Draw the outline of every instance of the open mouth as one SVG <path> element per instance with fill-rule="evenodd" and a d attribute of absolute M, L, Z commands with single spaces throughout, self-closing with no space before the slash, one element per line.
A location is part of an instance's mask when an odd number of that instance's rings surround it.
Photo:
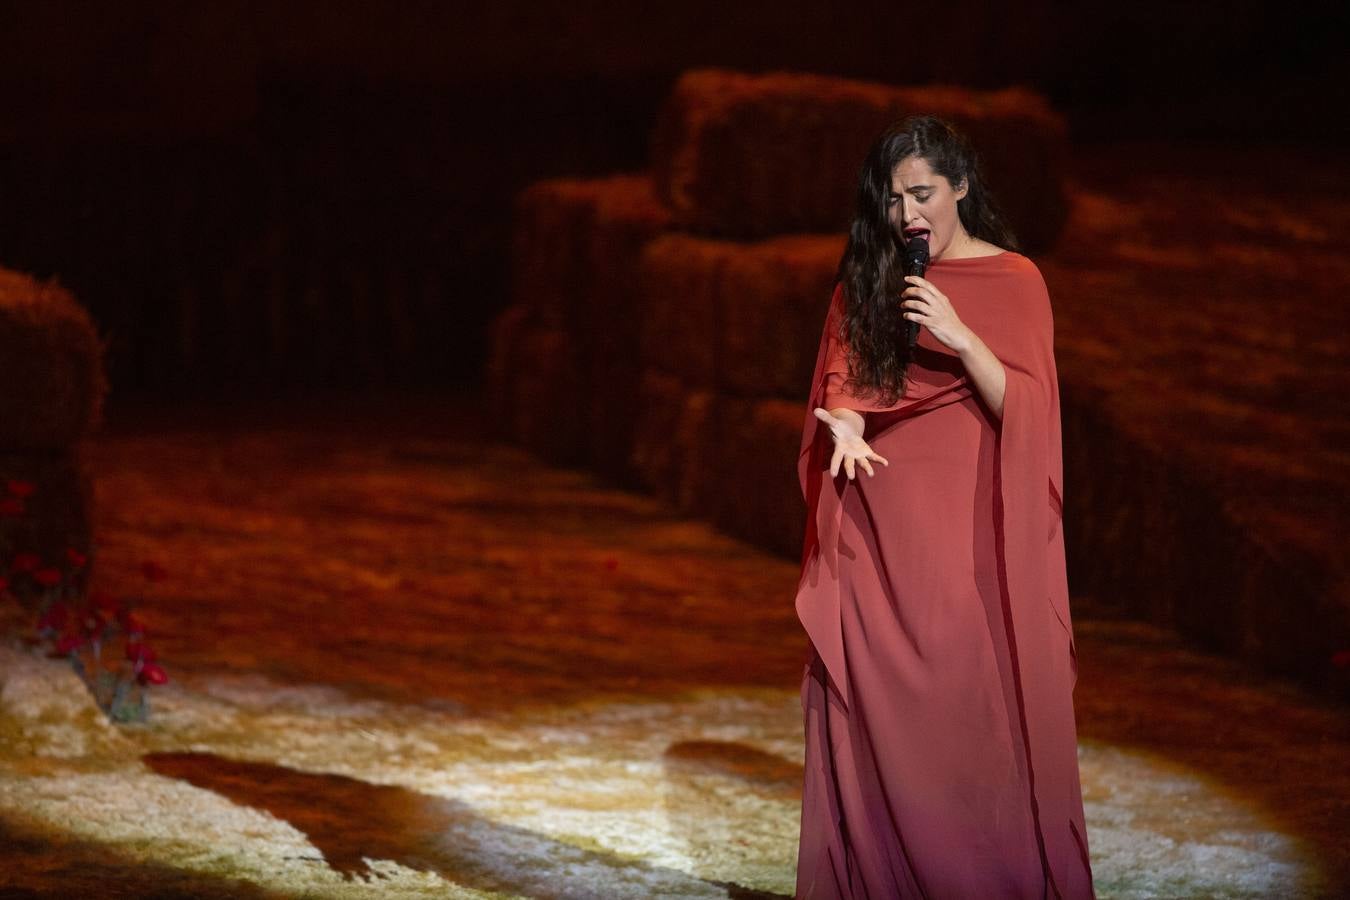
<path fill-rule="evenodd" d="M 930 233 L 928 229 L 918 228 L 912 229 L 905 229 L 903 233 L 905 239 L 907 243 L 917 238 L 921 238 L 925 240 L 929 238 Z"/>

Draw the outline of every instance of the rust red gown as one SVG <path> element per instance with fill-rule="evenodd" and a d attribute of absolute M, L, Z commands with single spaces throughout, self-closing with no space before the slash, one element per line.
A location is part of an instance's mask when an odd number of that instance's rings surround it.
<path fill-rule="evenodd" d="M 897 404 L 883 408 L 845 390 L 846 357 L 834 327 L 842 314 L 842 287 L 836 286 L 819 348 L 801 443 L 798 474 L 809 512 L 796 610 L 811 642 L 802 684 L 805 762 L 796 898 L 1081 898 L 1094 897 L 1080 786 L 1072 692 L 1077 675 L 1061 528 L 1063 486 L 1058 383 L 1053 351 L 1053 318 L 1046 285 L 1032 260 L 1007 250 L 994 256 L 936 261 L 926 275 L 949 299 L 957 314 L 1003 363 L 1007 376 L 1003 417 L 993 416 L 969 382 L 958 357 L 921 328 L 906 390 Z M 858 409 L 866 419 L 864 438 L 890 465 L 873 464 L 876 476 L 830 477 L 831 430 L 811 412 L 816 407 Z"/>

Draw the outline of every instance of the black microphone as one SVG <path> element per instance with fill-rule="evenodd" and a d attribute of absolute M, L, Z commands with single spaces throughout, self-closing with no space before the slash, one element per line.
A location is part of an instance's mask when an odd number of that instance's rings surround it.
<path fill-rule="evenodd" d="M 929 260 L 929 247 L 927 239 L 923 237 L 916 237 L 909 240 L 905 245 L 904 262 L 905 274 L 923 277 Z M 906 319 L 906 338 L 907 348 L 911 351 L 915 346 L 919 331 L 919 323 L 911 319 Z"/>

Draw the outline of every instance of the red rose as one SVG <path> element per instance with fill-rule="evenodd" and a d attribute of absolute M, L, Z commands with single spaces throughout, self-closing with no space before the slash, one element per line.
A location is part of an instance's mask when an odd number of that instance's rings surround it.
<path fill-rule="evenodd" d="M 158 582 L 164 580 L 168 574 L 167 570 L 160 564 L 152 560 L 147 560 L 142 563 L 141 568 L 142 575 L 148 580 L 154 582 Z"/>
<path fill-rule="evenodd" d="M 15 497 L 4 497 L 0 499 L 0 518 L 16 518 L 24 514 L 25 508 L 22 499 Z"/>
<path fill-rule="evenodd" d="M 157 685 L 162 685 L 168 681 L 168 676 L 164 669 L 156 663 L 148 663 L 141 671 L 139 678 L 142 682 L 146 682 Z"/>
<path fill-rule="evenodd" d="M 33 580 L 45 587 L 53 587 L 59 585 L 62 580 L 62 573 L 57 569 L 50 567 L 47 567 L 38 569 L 32 573 Z"/>
<path fill-rule="evenodd" d="M 127 642 L 125 654 L 127 659 L 134 662 L 139 661 L 146 663 L 154 663 L 157 659 L 157 655 L 151 646 L 142 642 Z"/>
<path fill-rule="evenodd" d="M 23 480 L 16 480 L 12 479 L 7 481 L 7 489 L 14 497 L 23 498 L 32 495 L 36 490 L 36 486 L 31 482 Z"/>
<path fill-rule="evenodd" d="M 86 641 L 82 636 L 73 634 L 62 635 L 55 647 L 55 653 L 59 655 L 68 655 L 83 645 Z"/>
<path fill-rule="evenodd" d="M 77 568 L 81 568 L 86 564 L 88 559 L 87 555 L 83 553 L 79 550 L 73 547 L 66 548 L 66 556 L 71 565 Z"/>
<path fill-rule="evenodd" d="M 11 567 L 14 572 L 32 572 L 40 567 L 42 563 L 41 559 L 37 554 L 24 552 L 16 554 L 11 563 Z"/>

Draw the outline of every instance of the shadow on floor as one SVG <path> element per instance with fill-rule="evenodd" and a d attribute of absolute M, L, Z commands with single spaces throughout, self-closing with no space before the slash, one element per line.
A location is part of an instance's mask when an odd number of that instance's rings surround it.
<path fill-rule="evenodd" d="M 153 753 L 142 758 L 152 771 L 217 793 L 238 804 L 265 810 L 303 832 L 332 868 L 349 878 L 375 876 L 366 860 L 390 860 L 409 868 L 433 872 L 452 882 L 475 889 L 520 894 L 534 898 L 574 898 L 694 893 L 700 885 L 718 884 L 733 898 L 766 898 L 779 896 L 719 882 L 707 882 L 679 871 L 638 863 L 607 853 L 582 849 L 531 831 L 491 821 L 460 801 L 427 795 L 401 787 L 373 784 L 342 775 L 309 773 L 267 763 L 236 760 L 205 753 Z M 559 873 L 566 872 L 566 883 L 559 883 Z"/>
<path fill-rule="evenodd" d="M 123 858 L 119 852 L 105 844 L 80 839 L 33 824 L 14 820 L 0 820 L 0 900 L 27 900 L 31 898 L 112 897 L 144 900 L 280 900 L 289 895 L 271 892 L 253 883 Z"/>

